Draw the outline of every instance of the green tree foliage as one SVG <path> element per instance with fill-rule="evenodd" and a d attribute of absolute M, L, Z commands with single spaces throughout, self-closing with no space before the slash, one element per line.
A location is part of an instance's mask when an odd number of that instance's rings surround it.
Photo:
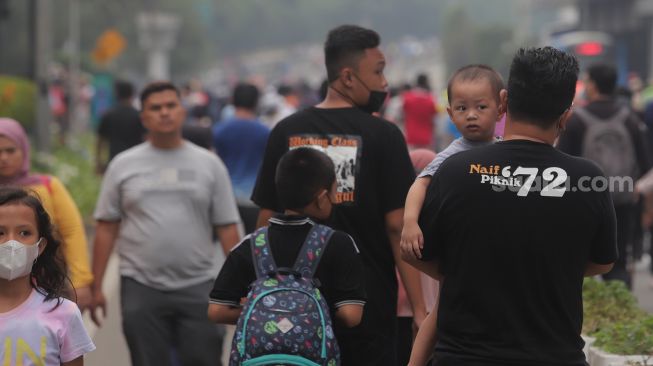
<path fill-rule="evenodd" d="M 34 123 L 35 117 L 36 89 L 35 84 L 28 80 L 21 78 L 0 75 L 0 117 L 10 117 L 20 122 L 28 131 L 32 128 Z"/>

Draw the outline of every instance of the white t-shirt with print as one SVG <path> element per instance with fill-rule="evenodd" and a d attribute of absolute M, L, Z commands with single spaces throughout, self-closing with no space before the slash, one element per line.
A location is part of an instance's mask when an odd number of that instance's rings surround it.
<path fill-rule="evenodd" d="M 63 299 L 60 305 L 54 309 L 57 300 L 45 301 L 45 296 L 34 289 L 27 300 L 16 308 L 6 313 L 0 313 L 0 363 L 9 361 L 9 365 L 40 366 L 59 365 L 64 362 L 68 362 L 94 350 L 95 346 L 85 330 L 79 309 L 73 302 Z"/>

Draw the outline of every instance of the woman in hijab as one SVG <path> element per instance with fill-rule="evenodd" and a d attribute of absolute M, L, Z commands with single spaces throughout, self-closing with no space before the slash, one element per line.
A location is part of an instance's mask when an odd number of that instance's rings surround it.
<path fill-rule="evenodd" d="M 92 298 L 90 289 L 93 279 L 89 265 L 87 241 L 82 219 L 78 209 L 69 193 L 60 180 L 53 176 L 38 174 L 30 172 L 30 147 L 28 138 L 23 128 L 17 121 L 7 118 L 0 118 L 0 186 L 20 186 L 31 190 L 38 196 L 56 228 L 63 242 L 62 248 L 63 254 L 76 295 L 78 305 L 82 310 L 89 306 Z"/>

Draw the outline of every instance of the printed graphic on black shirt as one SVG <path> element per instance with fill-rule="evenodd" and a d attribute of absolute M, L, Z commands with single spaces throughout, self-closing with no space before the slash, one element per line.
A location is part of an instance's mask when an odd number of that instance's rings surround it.
<path fill-rule="evenodd" d="M 362 141 L 361 136 L 328 134 L 329 135 L 311 135 L 304 134 L 300 135 L 294 135 L 289 137 L 289 149 L 301 147 L 310 147 L 315 148 L 327 154 L 334 161 L 337 183 L 336 203 L 346 205 L 355 203 L 356 178 L 358 175 L 360 158 L 362 147 Z"/>
<path fill-rule="evenodd" d="M 514 170 L 510 165 L 506 166 L 495 165 L 469 164 L 469 174 L 476 174 L 480 176 L 480 183 L 492 185 L 495 191 L 501 192 L 506 188 L 517 193 L 518 197 L 525 197 L 532 191 L 538 192 L 542 197 L 562 197 L 568 189 L 569 182 L 567 173 L 564 169 L 557 167 L 551 167 L 544 169 L 540 177 L 538 168 L 517 166 Z"/>

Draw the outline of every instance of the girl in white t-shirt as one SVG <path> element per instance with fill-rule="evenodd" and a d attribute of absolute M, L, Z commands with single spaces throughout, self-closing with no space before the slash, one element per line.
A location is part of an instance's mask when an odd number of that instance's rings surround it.
<path fill-rule="evenodd" d="M 64 265 L 58 253 L 60 242 L 53 236 L 53 228 L 48 215 L 37 198 L 18 188 L 0 188 L 0 365 L 45 366 L 59 365 L 72 366 L 83 366 L 83 355 L 95 349 L 94 345 L 84 328 L 79 309 L 74 303 L 61 297 L 67 278 Z"/>

